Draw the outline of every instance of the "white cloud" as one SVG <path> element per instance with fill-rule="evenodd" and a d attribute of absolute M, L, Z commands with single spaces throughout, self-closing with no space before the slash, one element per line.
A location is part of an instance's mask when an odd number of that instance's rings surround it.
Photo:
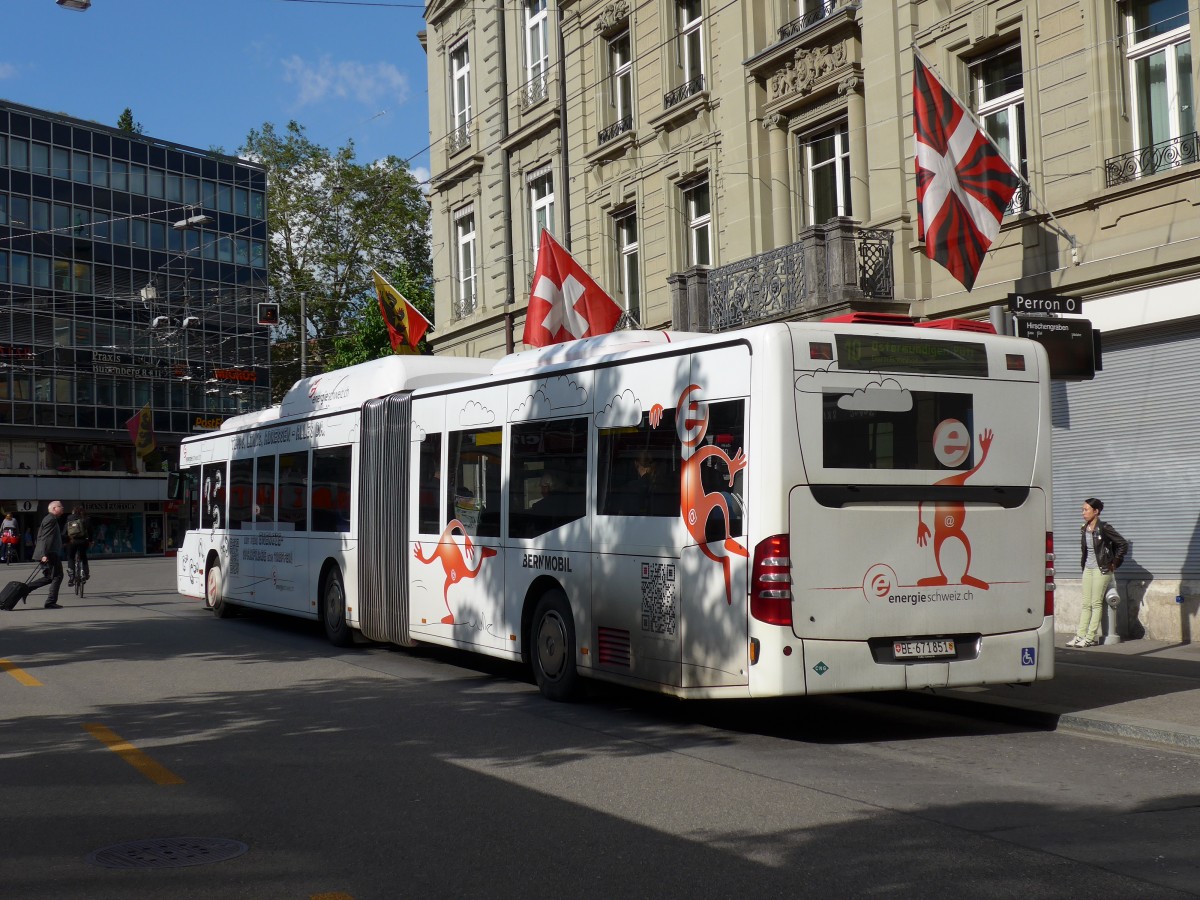
<path fill-rule="evenodd" d="M 596 416 L 597 428 L 629 427 L 639 425 L 642 417 L 642 405 L 631 389 L 626 389 L 612 399 Z"/>
<path fill-rule="evenodd" d="M 0 63 L 0 79 L 4 79 L 14 77 L 17 73 L 17 68 L 13 65 L 9 63 Z"/>
<path fill-rule="evenodd" d="M 904 412 L 912 410 L 913 396 L 894 379 L 886 378 L 878 382 L 873 382 L 864 389 L 856 390 L 852 393 L 841 396 L 838 401 L 839 408 L 846 410 Z"/>
<path fill-rule="evenodd" d="M 336 61 L 324 56 L 316 63 L 294 55 L 282 61 L 285 82 L 296 85 L 298 89 L 296 101 L 300 107 L 332 99 L 352 99 L 364 104 L 373 104 L 380 101 L 405 102 L 409 92 L 409 81 L 406 75 L 390 63 L 364 63 L 350 60 Z"/>

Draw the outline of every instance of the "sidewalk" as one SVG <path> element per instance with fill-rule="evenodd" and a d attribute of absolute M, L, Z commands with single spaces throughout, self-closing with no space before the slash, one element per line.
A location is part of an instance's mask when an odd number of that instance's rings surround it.
<path fill-rule="evenodd" d="M 1065 647 L 1066 633 L 1057 640 L 1055 679 L 1026 686 L 1009 685 L 936 691 L 937 695 L 975 704 L 982 703 L 1001 708 L 1024 721 L 1055 729 L 1110 735 L 1200 751 L 1200 644 L 1170 644 L 1145 639 L 1080 649 Z"/>

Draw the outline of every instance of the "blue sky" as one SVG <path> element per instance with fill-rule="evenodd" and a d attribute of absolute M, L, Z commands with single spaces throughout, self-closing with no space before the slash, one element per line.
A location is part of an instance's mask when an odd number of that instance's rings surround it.
<path fill-rule="evenodd" d="M 216 146 L 235 154 L 249 131 L 270 120 L 281 130 L 291 118 L 303 124 L 311 140 L 333 149 L 352 139 L 361 162 L 391 154 L 410 159 L 418 178 L 428 177 L 428 124 L 425 55 L 416 37 L 424 27 L 422 3 L 384 0 L 301 2 L 294 0 L 93 0 L 90 11 L 76 12 L 58 7 L 53 0 L 4 0 L 0 18 L 0 98 L 113 126 L 127 105 L 147 135 L 202 149 Z"/>

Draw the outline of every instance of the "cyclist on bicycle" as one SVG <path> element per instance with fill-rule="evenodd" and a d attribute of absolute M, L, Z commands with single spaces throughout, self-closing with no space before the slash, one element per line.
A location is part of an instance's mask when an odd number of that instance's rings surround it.
<path fill-rule="evenodd" d="M 20 541 L 18 530 L 18 523 L 9 511 L 5 510 L 3 520 L 0 524 L 0 551 L 7 565 L 18 560 L 18 548 Z"/>
<path fill-rule="evenodd" d="M 66 528 L 68 569 L 68 586 L 74 586 L 77 580 L 85 583 L 90 576 L 89 562 L 87 552 L 91 542 L 88 524 L 82 505 L 76 505 L 67 520 Z"/>

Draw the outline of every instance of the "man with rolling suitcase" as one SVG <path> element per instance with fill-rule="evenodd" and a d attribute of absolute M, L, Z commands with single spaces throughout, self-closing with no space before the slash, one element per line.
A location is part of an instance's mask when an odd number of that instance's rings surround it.
<path fill-rule="evenodd" d="M 59 591 L 64 575 L 62 562 L 63 554 L 63 539 L 59 522 L 65 510 L 63 503 L 56 500 L 49 504 L 48 511 L 39 528 L 34 554 L 34 559 L 42 564 L 44 577 L 29 584 L 29 592 L 47 585 L 51 586 L 44 608 L 53 609 L 61 608 L 57 601 Z"/>

